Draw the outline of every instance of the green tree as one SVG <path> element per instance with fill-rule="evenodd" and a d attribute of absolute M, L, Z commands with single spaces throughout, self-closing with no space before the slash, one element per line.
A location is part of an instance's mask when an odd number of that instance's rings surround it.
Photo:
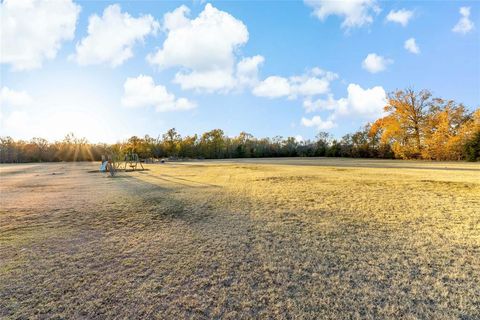
<path fill-rule="evenodd" d="M 163 136 L 163 143 L 166 154 L 168 156 L 178 157 L 180 147 L 181 137 L 179 133 L 177 132 L 175 128 L 170 128 Z"/>

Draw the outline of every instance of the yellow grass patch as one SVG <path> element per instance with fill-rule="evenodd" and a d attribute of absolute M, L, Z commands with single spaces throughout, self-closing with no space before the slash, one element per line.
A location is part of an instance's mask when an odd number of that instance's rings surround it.
<path fill-rule="evenodd" d="M 337 159 L 269 159 L 234 161 L 205 161 L 148 165 L 148 171 L 121 173 L 113 179 L 99 173 L 87 173 L 98 164 L 1 165 L 0 258 L 0 317 L 87 317 L 232 318 L 401 318 L 472 319 L 480 317 L 480 169 L 479 164 Z"/>

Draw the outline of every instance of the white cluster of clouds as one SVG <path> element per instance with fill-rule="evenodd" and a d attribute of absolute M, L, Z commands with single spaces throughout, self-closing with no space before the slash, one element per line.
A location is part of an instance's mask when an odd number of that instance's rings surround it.
<path fill-rule="evenodd" d="M 386 104 L 386 93 L 382 86 L 376 86 L 372 88 L 364 89 L 359 84 L 349 84 L 347 90 L 347 97 L 338 100 L 338 113 L 343 114 L 355 114 L 363 116 L 369 119 L 374 119 L 379 117 L 383 114 L 383 110 Z"/>
<path fill-rule="evenodd" d="M 351 0 L 343 1 L 321 0 L 305 0 L 305 3 L 313 9 L 313 14 L 322 21 L 331 15 L 336 15 L 343 18 L 342 27 L 348 29 L 355 27 L 359 27 L 373 23 L 374 16 L 380 12 L 380 8 L 377 4 L 376 0 Z"/>
<path fill-rule="evenodd" d="M 322 119 L 321 116 L 317 115 L 315 116 L 314 116 L 310 119 L 303 117 L 302 116 L 301 123 L 302 125 L 306 127 L 314 127 L 317 131 L 328 130 L 333 128 L 336 127 L 336 123 L 333 121 L 331 117 L 325 120 Z"/>
<path fill-rule="evenodd" d="M 313 9 L 313 15 L 321 21 L 325 21 L 330 16 L 334 15 L 343 18 L 341 27 L 348 30 L 352 28 L 370 25 L 374 21 L 374 17 L 380 13 L 381 9 L 376 0 L 345 0 L 341 1 L 323 0 L 304 0 L 305 4 Z M 459 11 L 461 18 L 452 29 L 453 32 L 464 34 L 468 33 L 474 29 L 474 23 L 470 18 L 470 7 L 461 7 Z M 399 24 L 405 28 L 414 16 L 414 11 L 402 8 L 398 10 L 392 10 L 385 16 L 386 21 Z"/>
<path fill-rule="evenodd" d="M 365 120 L 373 120 L 384 115 L 384 109 L 387 97 L 385 90 L 380 86 L 376 86 L 372 88 L 363 89 L 360 85 L 352 83 L 347 86 L 347 97 L 336 100 L 330 93 L 326 99 L 320 99 L 313 101 L 308 99 L 304 101 L 304 107 L 307 113 L 322 111 L 332 111 L 324 121 L 320 115 L 316 115 L 309 119 L 304 117 L 301 120 L 301 124 L 306 127 L 313 127 L 318 131 L 323 131 L 328 130 L 337 126 L 336 120 L 341 117 L 359 117 Z"/>
<path fill-rule="evenodd" d="M 306 112 L 309 113 L 321 110 L 330 110 L 328 111 L 334 110 L 337 108 L 338 104 L 337 100 L 335 100 L 333 94 L 329 93 L 326 98 L 327 99 L 321 99 L 313 100 L 310 98 L 305 99 L 303 103 L 303 106 Z"/>
<path fill-rule="evenodd" d="M 253 88 L 252 93 L 257 96 L 271 98 L 287 97 L 291 99 L 295 99 L 299 96 L 313 96 L 328 93 L 330 90 L 330 82 L 338 78 L 337 74 L 317 68 L 313 68 L 306 74 L 299 76 L 294 76 L 287 78 L 279 76 L 270 76 L 260 82 Z"/>
<path fill-rule="evenodd" d="M 89 17 L 87 35 L 78 42 L 70 59 L 81 65 L 104 64 L 116 67 L 134 56 L 134 47 L 143 43 L 148 36 L 154 36 L 160 31 L 165 33 L 165 38 L 160 48 L 146 57 L 147 61 L 160 70 L 176 68 L 172 81 L 182 89 L 206 93 L 223 93 L 248 89 L 255 96 L 269 98 L 303 99 L 303 106 L 306 113 L 329 111 L 328 118 L 317 115 L 301 119 L 301 125 L 322 130 L 335 128 L 337 119 L 342 116 L 359 116 L 368 120 L 382 115 L 386 99 L 385 90 L 380 86 L 365 89 L 353 82 L 348 85 L 346 98 L 335 99 L 331 91 L 331 82 L 338 79 L 338 74 L 315 67 L 302 75 L 286 77 L 275 74 L 259 79 L 259 69 L 266 60 L 262 55 L 242 56 L 240 50 L 250 40 L 247 25 L 230 14 L 207 4 L 197 17 L 190 18 L 191 11 L 185 4 L 165 14 L 161 24 L 151 15 L 132 16 L 121 9 L 120 4 L 106 6 L 101 16 L 94 14 Z M 41 67 L 44 61 L 54 59 L 63 43 L 74 39 L 75 31 L 81 8 L 71 0 L 42 1 L 38 0 L 5 0 L 0 5 L 0 15 L 2 30 L 0 63 L 10 64 L 13 70 L 27 70 Z M 121 105 L 132 108 L 151 107 L 160 112 L 195 109 L 196 103 L 182 97 L 178 98 L 163 85 L 155 83 L 152 77 L 144 75 L 126 78 Z M 381 11 L 377 0 L 305 0 L 306 5 L 312 8 L 314 16 L 323 21 L 330 16 L 342 17 L 341 27 L 347 30 L 372 24 L 376 15 Z M 32 105 L 32 99 L 27 93 L 3 87 L 0 92 L 0 106 L 8 108 L 13 108 Z M 369 53 L 361 63 L 362 68 L 373 74 L 385 71 L 394 60 L 375 53 Z M 469 7 L 460 7 L 460 19 L 451 31 L 464 34 L 474 29 Z M 406 27 L 415 15 L 413 11 L 405 9 L 390 10 L 385 20 Z M 420 47 L 412 36 L 404 42 L 404 48 L 411 53 L 420 55 Z M 23 113 L 15 111 L 12 122 Z"/>
<path fill-rule="evenodd" d="M 420 49 L 416 42 L 415 38 L 410 38 L 406 40 L 404 44 L 404 48 L 408 51 L 414 54 L 418 54 L 420 53 Z"/>
<path fill-rule="evenodd" d="M 473 21 L 470 20 L 470 7 L 461 7 L 459 10 L 461 17 L 457 24 L 453 27 L 452 31 L 458 33 L 464 34 L 468 33 L 474 29 L 474 25 Z"/>
<path fill-rule="evenodd" d="M 165 86 L 155 84 L 153 78 L 149 76 L 141 75 L 135 78 L 127 78 L 124 84 L 124 94 L 121 101 L 122 105 L 126 107 L 136 108 L 145 107 L 155 107 L 157 112 L 188 110 L 195 108 L 196 104 L 185 98 L 176 98 L 174 94 L 168 92 Z"/>
<path fill-rule="evenodd" d="M 256 56 L 243 58 L 237 63 L 236 72 L 236 80 L 237 84 L 240 88 L 245 87 L 251 87 L 258 83 L 258 79 L 259 67 L 263 64 L 265 60 L 263 56 L 259 55 L 254 55 Z"/>
<path fill-rule="evenodd" d="M 173 67 L 181 68 L 174 77 L 173 82 L 179 84 L 182 89 L 210 92 L 226 92 L 243 85 L 255 83 L 258 72 L 258 68 L 265 59 L 261 56 L 257 56 L 240 59 L 237 54 L 238 48 L 246 44 L 249 38 L 249 34 L 245 24 L 228 13 L 219 10 L 208 3 L 202 12 L 194 19 L 189 19 L 190 9 L 183 5 L 172 12 L 165 14 L 163 28 L 166 33 L 166 38 L 161 48 L 147 57 L 148 62 L 162 69 Z"/>
<path fill-rule="evenodd" d="M 319 115 L 314 115 L 311 119 L 303 117 L 301 120 L 301 124 L 306 127 L 313 127 L 320 131 L 328 130 L 337 126 L 337 119 L 347 117 L 354 117 L 366 120 L 373 120 L 384 115 L 384 108 L 386 104 L 387 95 L 383 87 L 379 86 L 364 89 L 359 85 L 354 83 L 350 83 L 347 88 L 347 95 L 345 98 L 335 99 L 332 93 L 328 93 L 325 98 L 319 98 L 315 100 L 309 97 L 304 100 L 303 105 L 306 113 L 325 112 L 329 114 L 325 120 Z"/>
<path fill-rule="evenodd" d="M 362 64 L 362 68 L 366 70 L 371 73 L 377 73 L 386 70 L 387 67 L 394 62 L 392 59 L 383 57 L 383 56 L 378 55 L 375 53 L 371 53 L 367 55 L 367 57 L 363 60 Z"/>
<path fill-rule="evenodd" d="M 0 89 L 0 108 L 10 108 L 27 107 L 31 105 L 33 101 L 31 97 L 24 91 L 16 91 L 5 86 Z"/>
<path fill-rule="evenodd" d="M 5 0 L 0 5 L 0 19 L 1 31 L 0 44 L 1 48 L 0 63 L 10 64 L 13 70 L 25 70 L 38 68 L 42 66 L 44 60 L 50 60 L 55 58 L 63 42 L 73 39 L 78 18 L 81 8 L 70 0 L 43 1 L 39 0 Z"/>
<path fill-rule="evenodd" d="M 391 10 L 386 17 L 386 21 L 397 23 L 405 27 L 407 26 L 409 22 L 413 17 L 413 11 L 408 10 L 404 9 L 402 9 L 395 11 L 396 10 Z"/>
<path fill-rule="evenodd" d="M 334 111 L 334 117 L 345 115 L 359 115 L 368 118 L 374 118 L 379 116 L 383 113 L 383 109 L 386 104 L 386 93 L 382 86 L 377 86 L 368 89 L 364 89 L 358 84 L 350 83 L 347 88 L 347 97 L 336 100 L 332 94 L 328 94 L 327 99 L 318 99 L 314 101 L 310 99 L 305 100 L 303 105 L 307 113 L 319 111 Z"/>
<path fill-rule="evenodd" d="M 101 64 L 106 63 L 114 67 L 120 65 L 125 61 L 133 56 L 133 46 L 139 42 L 143 42 L 146 36 L 151 34 L 155 34 L 160 27 L 159 23 L 150 15 L 145 15 L 135 18 L 126 13 L 122 13 L 120 5 L 114 4 L 105 8 L 102 17 L 95 14 L 89 17 L 88 30 L 88 35 L 81 40 L 76 46 L 76 53 L 70 57 L 80 65 Z"/>
<path fill-rule="evenodd" d="M 208 3 L 196 19 L 188 19 L 190 11 L 186 6 L 182 6 L 165 15 L 164 21 L 165 21 L 164 27 L 167 31 L 167 35 L 162 48 L 148 58 L 150 62 L 164 68 L 179 66 L 197 71 L 201 71 L 215 69 L 233 69 L 235 60 L 235 49 L 244 44 L 248 41 L 249 36 L 247 28 L 242 21 L 238 20 L 231 15 L 215 8 Z"/>

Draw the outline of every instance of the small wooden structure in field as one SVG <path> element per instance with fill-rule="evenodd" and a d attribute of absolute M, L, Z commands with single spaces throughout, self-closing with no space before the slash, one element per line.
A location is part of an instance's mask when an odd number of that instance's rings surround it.
<path fill-rule="evenodd" d="M 142 167 L 141 168 L 141 170 L 145 170 L 141 161 L 140 160 L 140 159 L 136 153 L 129 153 L 124 156 L 123 170 L 126 171 L 127 171 L 127 165 L 130 169 L 130 171 L 132 171 L 139 170 L 138 166 Z"/>
<path fill-rule="evenodd" d="M 115 176 L 116 172 L 121 170 L 125 172 L 132 171 L 141 170 L 145 170 L 142 163 L 140 158 L 139 158 L 138 154 L 134 153 L 128 153 L 123 156 L 123 158 L 113 152 L 112 154 L 106 156 L 102 154 L 102 163 L 100 167 L 100 172 L 109 172 L 111 176 Z"/>

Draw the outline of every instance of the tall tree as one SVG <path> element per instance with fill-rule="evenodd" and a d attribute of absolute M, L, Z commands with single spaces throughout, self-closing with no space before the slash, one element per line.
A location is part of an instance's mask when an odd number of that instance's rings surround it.
<path fill-rule="evenodd" d="M 163 136 L 163 142 L 165 150 L 167 154 L 167 156 L 172 156 L 177 157 L 178 155 L 179 150 L 180 146 L 181 138 L 180 134 L 177 132 L 175 128 L 170 128 Z"/>
<path fill-rule="evenodd" d="M 200 144 L 204 153 L 207 158 L 223 158 L 224 156 L 225 138 L 223 130 L 219 129 L 215 129 L 210 131 L 203 134 L 200 141 Z"/>
<path fill-rule="evenodd" d="M 377 131 L 381 131 L 381 142 L 392 145 L 392 148 L 396 155 L 402 158 L 420 158 L 425 134 L 425 128 L 426 114 L 430 105 L 432 104 L 431 93 L 427 90 L 416 92 L 412 89 L 405 90 L 398 90 L 389 94 L 388 100 L 385 109 L 388 115 L 376 121 L 372 126 L 371 131 L 372 135 L 376 135 Z"/>
<path fill-rule="evenodd" d="M 459 145 L 459 139 L 463 139 L 460 135 L 460 130 L 463 124 L 469 120 L 469 116 L 466 112 L 464 105 L 458 105 L 452 100 L 444 100 L 439 98 L 434 99 L 426 119 L 425 128 L 425 146 L 422 151 L 422 157 L 427 159 L 442 160 L 459 160 L 462 156 L 462 149 Z"/>
<path fill-rule="evenodd" d="M 463 124 L 459 131 L 459 136 L 461 137 L 459 140 L 458 146 L 461 146 L 463 150 L 463 158 L 469 161 L 476 161 L 480 160 L 480 108 L 477 108 L 472 114 L 467 121 L 463 123 Z"/>

